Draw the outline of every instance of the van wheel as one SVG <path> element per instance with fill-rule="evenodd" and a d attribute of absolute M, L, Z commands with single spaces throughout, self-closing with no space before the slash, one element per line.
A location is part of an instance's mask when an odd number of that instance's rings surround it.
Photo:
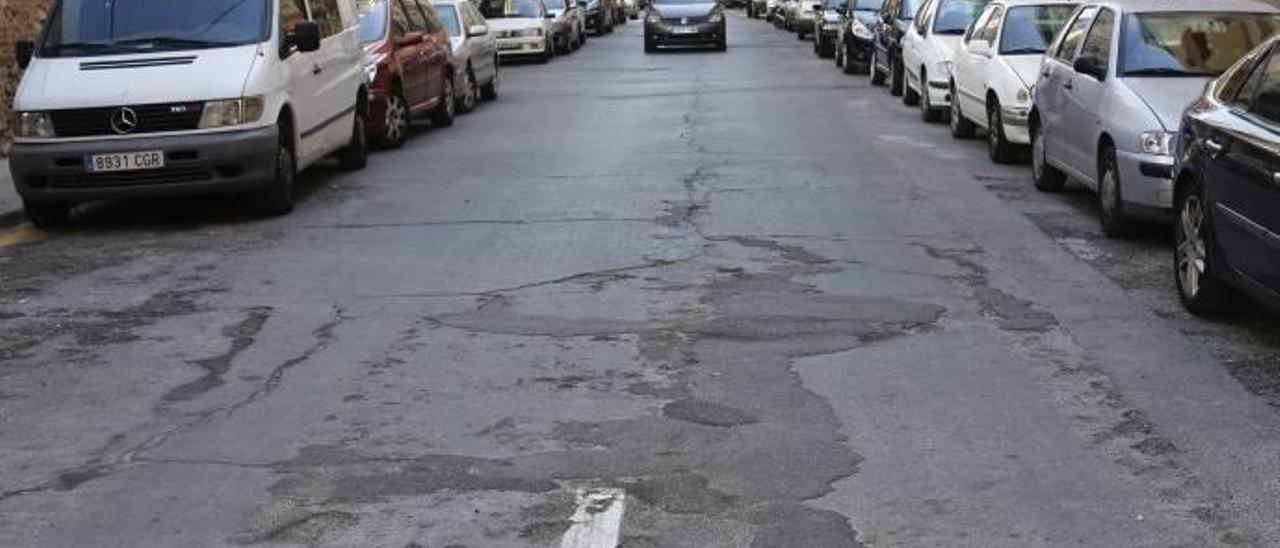
<path fill-rule="evenodd" d="M 431 116 L 431 120 L 434 125 L 438 127 L 446 127 L 452 125 L 456 114 L 456 104 L 452 76 L 445 79 L 440 103 L 433 112 Z"/>
<path fill-rule="evenodd" d="M 1204 316 L 1225 312 L 1234 304 L 1238 297 L 1237 293 L 1217 276 L 1214 267 L 1217 252 L 1213 235 L 1210 215 L 1206 212 L 1203 186 L 1197 179 L 1191 179 L 1181 185 L 1175 198 L 1175 237 L 1174 262 L 1176 287 L 1181 301 L 1185 308 L 1193 314 Z"/>
<path fill-rule="evenodd" d="M 288 140 L 292 130 L 287 125 L 281 124 L 279 128 L 280 136 L 277 147 L 276 162 L 273 179 L 267 187 L 257 192 L 255 201 L 259 210 L 265 214 L 275 216 L 289 213 L 294 208 L 294 185 L 296 174 L 295 161 L 292 151 L 288 145 Z"/>
<path fill-rule="evenodd" d="M 474 110 L 479 92 L 478 86 L 473 73 L 469 67 L 465 73 L 465 80 L 464 84 L 466 87 L 464 95 L 462 96 L 461 103 L 458 108 L 461 113 L 468 113 Z"/>
<path fill-rule="evenodd" d="M 1060 192 L 1065 188 L 1066 178 L 1065 173 L 1050 165 L 1047 159 L 1047 149 L 1044 136 L 1038 123 L 1033 122 L 1031 126 L 1032 150 L 1032 171 L 1035 189 L 1044 192 Z"/>
<path fill-rule="evenodd" d="M 24 213 L 34 226 L 41 228 L 52 228 L 64 225 L 68 222 L 72 208 L 71 204 L 53 202 L 51 203 L 35 203 L 23 201 Z"/>
<path fill-rule="evenodd" d="M 480 87 L 480 94 L 482 99 L 486 101 L 492 101 L 497 99 L 498 95 L 499 78 L 500 78 L 497 59 L 495 57 L 494 64 L 494 73 L 489 82 Z"/>
<path fill-rule="evenodd" d="M 363 169 L 367 164 L 369 153 L 365 116 L 358 107 L 353 117 L 353 127 L 350 141 L 347 146 L 340 150 L 338 157 L 340 168 L 347 171 L 353 171 Z"/>
<path fill-rule="evenodd" d="M 1099 160 L 1097 189 L 1099 198 L 1099 214 L 1101 227 L 1105 235 L 1110 238 L 1118 238 L 1127 235 L 1130 230 L 1130 222 L 1124 210 L 1122 188 L 1116 160 L 1115 150 L 1109 146 L 1102 150 Z"/>

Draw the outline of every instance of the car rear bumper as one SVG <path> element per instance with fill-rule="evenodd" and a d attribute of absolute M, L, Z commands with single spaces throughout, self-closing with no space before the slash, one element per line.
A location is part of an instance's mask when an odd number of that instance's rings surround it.
<path fill-rule="evenodd" d="M 35 203 L 72 202 L 109 198 L 235 192 L 246 191 L 266 185 L 274 179 L 277 146 L 279 139 L 275 125 L 255 129 L 200 134 L 151 136 L 126 139 L 46 143 L 16 143 L 11 149 L 9 163 L 16 190 L 24 200 Z M 90 174 L 85 167 L 85 157 L 96 154 L 133 152 L 159 149 L 165 155 L 165 167 L 161 169 Z"/>

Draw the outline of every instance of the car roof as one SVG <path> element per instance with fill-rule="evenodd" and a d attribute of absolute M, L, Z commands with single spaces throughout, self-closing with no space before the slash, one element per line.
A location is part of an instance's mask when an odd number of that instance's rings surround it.
<path fill-rule="evenodd" d="M 1111 6 L 1125 12 L 1241 12 L 1280 13 L 1280 9 L 1276 4 L 1261 0 L 1107 0 L 1089 2 L 1085 3 Z"/>

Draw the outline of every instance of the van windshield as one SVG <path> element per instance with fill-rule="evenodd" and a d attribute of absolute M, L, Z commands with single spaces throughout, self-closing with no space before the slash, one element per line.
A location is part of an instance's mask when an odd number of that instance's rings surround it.
<path fill-rule="evenodd" d="M 268 34 L 267 0 L 203 0 L 196 2 L 141 0 L 60 0 L 50 16 L 39 54 L 45 57 L 99 55 L 233 46 L 266 41 Z"/>

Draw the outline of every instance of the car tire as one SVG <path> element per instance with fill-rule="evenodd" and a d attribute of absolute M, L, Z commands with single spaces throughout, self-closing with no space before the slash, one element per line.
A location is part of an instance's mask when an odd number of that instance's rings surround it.
<path fill-rule="evenodd" d="M 1108 146 L 1103 148 L 1099 158 L 1097 186 L 1099 201 L 1099 219 L 1104 234 L 1109 238 L 1119 238 L 1128 235 L 1131 229 L 1131 223 L 1124 210 L 1122 182 L 1119 175 L 1115 151 L 1113 147 Z"/>
<path fill-rule="evenodd" d="M 834 63 L 837 68 L 845 68 L 844 57 L 844 49 L 838 45 L 834 48 L 834 52 L 833 59 Z"/>
<path fill-rule="evenodd" d="M 722 26 L 720 33 L 720 36 L 717 42 L 715 47 L 716 51 L 721 52 L 727 51 L 727 37 L 725 33 L 726 29 Z"/>
<path fill-rule="evenodd" d="M 555 43 L 548 38 L 544 42 L 544 51 L 537 59 L 537 63 L 544 64 L 549 62 L 555 54 Z"/>
<path fill-rule="evenodd" d="M 495 59 L 494 62 L 495 69 L 492 77 L 489 82 L 480 87 L 480 91 L 481 99 L 488 101 L 495 101 L 498 97 L 498 90 L 500 77 L 498 68 L 497 59 Z"/>
<path fill-rule="evenodd" d="M 1032 141 L 1032 174 L 1035 188 L 1040 191 L 1053 193 L 1060 192 L 1065 188 L 1067 174 L 1049 164 L 1047 157 L 1047 147 L 1039 124 L 1033 121 L 1030 128 Z"/>
<path fill-rule="evenodd" d="M 349 143 L 338 152 L 339 168 L 346 171 L 356 171 L 366 168 L 370 152 L 367 133 L 366 116 L 363 108 L 357 108 L 353 116 L 353 125 L 351 137 Z"/>
<path fill-rule="evenodd" d="M 876 55 L 873 51 L 871 62 L 870 60 L 870 81 L 872 86 L 884 86 L 886 79 L 886 75 L 878 67 L 876 63 Z"/>
<path fill-rule="evenodd" d="M 900 59 L 892 59 L 891 71 L 890 94 L 893 96 L 900 96 L 904 95 L 905 81 L 904 66 Z"/>
<path fill-rule="evenodd" d="M 1213 316 L 1229 311 L 1238 299 L 1238 293 L 1217 275 L 1214 266 L 1223 262 L 1216 260 L 1218 251 L 1212 228 L 1212 216 L 1205 211 L 1206 199 L 1202 183 L 1198 179 L 1192 178 L 1182 183 L 1175 198 L 1174 209 L 1175 217 L 1174 222 L 1175 242 L 1173 260 L 1175 284 L 1181 303 L 1191 313 L 1200 316 Z"/>
<path fill-rule="evenodd" d="M 292 131 L 289 125 L 281 123 L 278 127 L 279 135 L 274 173 L 272 179 L 267 186 L 255 193 L 254 200 L 257 209 L 264 214 L 271 216 L 285 215 L 294 209 L 294 186 L 296 175 L 296 167 L 292 148 L 289 144 Z"/>
<path fill-rule="evenodd" d="M 645 53 L 653 53 L 657 51 L 657 47 L 655 42 L 651 35 L 646 34 L 644 40 L 644 49 Z"/>
<path fill-rule="evenodd" d="M 949 124 L 952 137 L 958 139 L 970 139 L 975 135 L 976 127 L 972 122 L 963 115 L 954 84 L 951 85 L 951 110 Z"/>
<path fill-rule="evenodd" d="M 1004 131 L 1000 104 L 996 100 L 988 104 L 987 123 L 987 140 L 989 155 L 993 162 L 999 164 L 1008 164 L 1014 161 L 1016 153 L 1015 146 L 1008 141 Z"/>
<path fill-rule="evenodd" d="M 72 208 L 71 204 L 55 202 L 37 203 L 23 201 L 23 206 L 26 217 L 33 225 L 39 228 L 54 228 L 65 225 L 69 220 Z"/>
<path fill-rule="evenodd" d="M 479 91 L 479 87 L 470 66 L 465 72 L 465 80 L 464 84 L 466 87 L 462 102 L 458 107 L 460 113 L 468 113 L 474 110 L 478 101 Z"/>
<path fill-rule="evenodd" d="M 438 127 L 447 127 L 452 125 L 454 121 L 456 113 L 456 102 L 454 96 L 454 91 L 453 78 L 451 76 L 445 78 L 444 88 L 440 104 L 434 110 L 431 115 L 432 124 Z"/>
<path fill-rule="evenodd" d="M 406 141 L 411 119 L 408 105 L 403 96 L 402 92 L 397 87 L 388 95 L 386 100 L 385 117 L 382 134 L 378 136 L 378 145 L 385 148 L 399 148 Z"/>
<path fill-rule="evenodd" d="M 943 121 L 943 116 L 945 111 L 934 107 L 931 101 L 931 96 L 927 87 L 926 73 L 921 72 L 922 86 L 922 92 L 918 101 L 920 109 L 922 121 L 926 123 L 938 123 Z"/>

